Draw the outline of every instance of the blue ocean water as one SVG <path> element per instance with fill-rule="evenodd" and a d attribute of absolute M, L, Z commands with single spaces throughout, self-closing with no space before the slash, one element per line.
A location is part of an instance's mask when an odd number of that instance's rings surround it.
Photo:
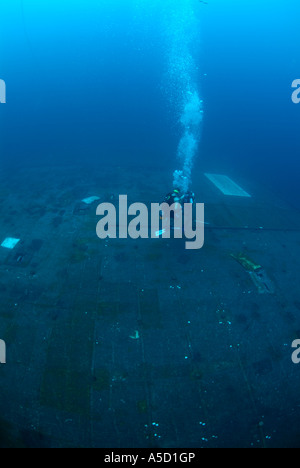
<path fill-rule="evenodd" d="M 172 66 L 188 66 L 176 62 L 180 57 L 170 57 L 175 46 L 183 58 L 187 50 L 194 60 L 193 69 L 183 71 L 191 74 L 205 108 L 202 136 L 195 160 L 198 165 L 209 164 L 232 168 L 271 186 L 296 205 L 299 201 L 297 185 L 299 141 L 298 130 L 300 119 L 299 107 L 291 102 L 291 83 L 299 74 L 297 2 L 227 1 L 136 1 L 132 0 L 40 2 L 32 0 L 13 0 L 1 8 L 1 78 L 7 82 L 7 107 L 1 106 L 2 164 L 25 165 L 35 163 L 91 160 L 101 165 L 103 159 L 129 161 L 134 164 L 172 167 L 182 130 L 179 124 L 182 108 L 173 99 L 180 96 L 186 83 L 181 82 L 178 70 L 170 74 L 170 60 L 174 60 Z"/>

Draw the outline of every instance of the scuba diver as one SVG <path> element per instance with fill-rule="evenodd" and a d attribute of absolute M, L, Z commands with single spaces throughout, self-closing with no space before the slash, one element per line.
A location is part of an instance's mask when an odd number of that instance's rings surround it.
<path fill-rule="evenodd" d="M 164 203 L 167 203 L 171 207 L 174 203 L 175 205 L 178 203 L 182 206 L 186 203 L 190 203 L 194 204 L 195 200 L 195 195 L 194 193 L 190 191 L 185 193 L 182 193 L 180 189 L 176 188 L 173 190 L 174 191 L 169 193 L 165 196 Z"/>
<path fill-rule="evenodd" d="M 194 204 L 195 202 L 195 194 L 190 191 L 184 193 L 178 188 L 174 188 L 174 190 L 166 195 L 163 201 L 163 203 L 169 204 L 169 208 L 173 206 L 174 209 L 170 211 L 170 226 L 170 230 L 173 231 L 178 228 L 175 227 L 176 222 L 176 218 L 182 218 L 182 212 L 184 205 L 189 203 Z M 160 217 L 160 220 L 168 221 L 168 219 L 163 211 Z M 182 224 L 182 229 L 184 229 L 184 221 Z M 164 231 L 160 231 L 159 234 L 160 234 Z"/>

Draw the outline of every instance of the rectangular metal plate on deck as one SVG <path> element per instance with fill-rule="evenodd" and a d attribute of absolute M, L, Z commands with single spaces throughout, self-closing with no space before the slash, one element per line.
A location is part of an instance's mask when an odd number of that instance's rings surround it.
<path fill-rule="evenodd" d="M 245 191 L 237 184 L 228 177 L 228 176 L 216 174 L 211 174 L 205 173 L 205 176 L 221 191 L 224 195 L 231 196 L 246 197 L 251 198 L 251 195 L 250 195 Z"/>
<path fill-rule="evenodd" d="M 16 245 L 20 242 L 20 239 L 8 238 L 7 238 L 2 242 L 1 247 L 3 247 L 9 249 L 14 249 Z"/>

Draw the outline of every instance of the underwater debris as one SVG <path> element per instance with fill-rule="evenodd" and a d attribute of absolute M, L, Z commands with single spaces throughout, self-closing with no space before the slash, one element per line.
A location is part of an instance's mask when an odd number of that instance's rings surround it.
<path fill-rule="evenodd" d="M 88 205 L 89 205 L 95 202 L 95 201 L 99 201 L 100 199 L 100 198 L 96 196 L 93 196 L 86 198 L 82 200 L 82 202 Z"/>
<path fill-rule="evenodd" d="M 238 253 L 240 254 L 231 254 L 231 258 L 232 256 L 236 261 L 242 265 L 245 270 L 254 272 L 258 270 L 262 269 L 262 266 L 256 263 L 243 253 Z"/>
<path fill-rule="evenodd" d="M 139 331 L 137 330 L 135 330 L 134 335 L 130 335 L 129 338 L 134 340 L 138 340 L 140 338 Z"/>
<path fill-rule="evenodd" d="M 11 238 L 7 238 L 2 242 L 1 247 L 3 247 L 9 249 L 14 249 L 16 245 L 20 242 L 20 239 Z"/>
<path fill-rule="evenodd" d="M 260 295 L 261 294 L 266 293 L 270 294 L 274 294 L 275 290 L 275 286 L 271 280 L 268 276 L 266 272 L 262 267 L 262 266 L 256 263 L 243 253 L 241 253 L 236 255 L 231 253 L 231 257 L 232 257 L 242 265 L 244 269 L 248 272 L 253 282 L 257 288 Z"/>
<path fill-rule="evenodd" d="M 267 293 L 270 294 L 274 294 L 275 290 L 275 287 L 273 283 L 270 279 L 267 274 L 264 270 L 258 270 L 260 271 L 253 272 L 249 272 L 250 275 L 253 282 L 257 288 L 260 295 L 261 294 Z"/>

